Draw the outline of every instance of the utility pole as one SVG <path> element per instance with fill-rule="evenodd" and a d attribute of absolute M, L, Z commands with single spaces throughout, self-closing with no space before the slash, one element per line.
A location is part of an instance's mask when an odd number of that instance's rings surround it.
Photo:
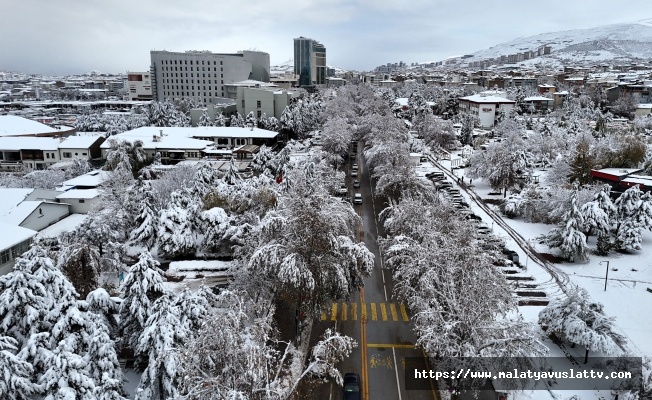
<path fill-rule="evenodd" d="M 609 266 L 610 261 L 606 260 L 608 261 L 602 261 L 598 264 L 602 265 L 604 263 L 608 264 L 607 265 L 606 269 L 605 282 L 604 291 L 608 290 L 607 289 L 608 276 Z"/>

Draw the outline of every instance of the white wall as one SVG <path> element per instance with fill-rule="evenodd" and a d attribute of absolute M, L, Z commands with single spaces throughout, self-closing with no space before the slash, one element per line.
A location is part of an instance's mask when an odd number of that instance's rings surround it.
<path fill-rule="evenodd" d="M 22 227 L 38 231 L 39 231 L 56 222 L 70 214 L 70 207 L 66 204 L 61 204 L 43 203 L 19 225 Z"/>

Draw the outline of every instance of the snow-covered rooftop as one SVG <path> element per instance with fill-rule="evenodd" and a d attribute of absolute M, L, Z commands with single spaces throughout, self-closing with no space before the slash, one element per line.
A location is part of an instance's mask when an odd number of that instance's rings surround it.
<path fill-rule="evenodd" d="M 155 150 L 178 149 L 201 150 L 214 144 L 212 141 L 201 140 L 193 138 L 194 134 L 199 128 L 187 127 L 167 127 L 163 128 L 157 127 L 142 127 L 133 130 L 124 132 L 113 136 L 110 138 L 119 141 L 126 141 L 132 143 L 138 140 L 142 141 L 144 149 Z M 110 141 L 105 141 L 100 147 L 105 150 L 110 148 Z M 163 136 L 159 136 L 162 130 Z M 205 127 L 216 129 L 215 127 Z"/>
<path fill-rule="evenodd" d="M 629 175 L 638 172 L 642 171 L 641 169 L 637 168 L 603 168 L 605 169 L 596 170 L 596 172 L 598 172 L 611 175 L 620 177 Z"/>
<path fill-rule="evenodd" d="M 100 135 L 93 136 L 71 136 L 67 137 L 64 141 L 59 144 L 59 148 L 72 149 L 87 149 L 91 147 L 96 141 L 103 137 Z"/>
<path fill-rule="evenodd" d="M 230 86 L 240 86 L 253 87 L 257 86 L 264 87 L 277 87 L 278 85 L 272 83 L 253 80 L 247 79 L 249 80 L 245 80 L 228 84 Z"/>
<path fill-rule="evenodd" d="M 532 97 L 527 97 L 522 100 L 526 101 L 553 101 L 553 99 L 541 96 L 530 96 Z"/>
<path fill-rule="evenodd" d="M 57 196 L 57 199 L 92 199 L 98 197 L 102 192 L 98 189 L 74 189 L 65 192 Z"/>
<path fill-rule="evenodd" d="M 6 136 L 4 137 L 0 136 L 0 150 L 16 151 L 30 149 L 35 150 L 54 151 L 58 150 L 60 143 L 59 139 L 44 137 L 32 137 Z"/>
<path fill-rule="evenodd" d="M 270 139 L 277 136 L 278 132 L 257 128 L 225 127 L 198 127 L 194 128 L 178 128 L 181 129 L 193 129 L 192 134 L 193 137 L 208 137 L 231 138 L 255 138 Z"/>
<path fill-rule="evenodd" d="M 4 222 L 12 224 L 18 226 L 44 202 L 39 200 L 40 201 L 23 201 L 10 210 L 9 212 L 5 214 L 0 216 L 0 220 Z"/>
<path fill-rule="evenodd" d="M 652 103 L 642 103 L 637 105 L 637 108 L 644 108 L 642 109 L 652 108 Z"/>
<path fill-rule="evenodd" d="M 4 215 L 8 214 L 22 202 L 24 201 L 26 197 L 34 191 L 34 189 L 8 188 L 0 188 L 0 215 Z"/>
<path fill-rule="evenodd" d="M 18 244 L 35 236 L 37 232 L 32 230 L 8 223 L 4 222 L 0 222 L 0 231 L 3 233 L 0 236 L 0 250 L 8 249 Z"/>
<path fill-rule="evenodd" d="M 0 115 L 0 136 L 13 136 L 59 132 L 58 130 L 47 125 L 21 117 L 10 115 Z"/>
<path fill-rule="evenodd" d="M 99 170 L 95 170 L 71 179 L 66 181 L 61 184 L 62 187 L 72 187 L 79 186 L 96 187 L 111 177 L 111 172 L 107 171 Z"/>
<path fill-rule="evenodd" d="M 87 215 L 83 214 L 71 214 L 71 215 L 42 230 L 38 234 L 38 238 L 52 238 L 57 237 L 60 233 L 72 231 L 83 222 Z"/>
<path fill-rule="evenodd" d="M 490 104 L 499 103 L 505 103 L 512 104 L 516 102 L 505 98 L 496 96 L 486 95 L 474 94 L 476 95 L 472 95 L 460 98 L 460 100 L 463 100 L 475 103 L 492 103 Z"/>

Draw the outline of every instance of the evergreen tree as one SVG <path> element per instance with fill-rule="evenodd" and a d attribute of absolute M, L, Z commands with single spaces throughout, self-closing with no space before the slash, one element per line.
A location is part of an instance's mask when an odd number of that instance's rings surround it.
<path fill-rule="evenodd" d="M 149 182 L 143 182 L 138 191 L 137 198 L 139 199 L 137 215 L 135 221 L 136 229 L 131 231 L 129 240 L 133 243 L 143 245 L 150 251 L 155 244 L 157 239 L 158 215 L 155 209 L 155 200 L 153 190 Z"/>
<path fill-rule="evenodd" d="M 88 336 L 89 346 L 86 359 L 88 363 L 87 371 L 95 383 L 94 398 L 98 400 L 127 400 L 124 396 L 123 380 L 123 376 L 115 349 L 115 345 L 110 336 L 110 331 L 103 319 L 102 316 L 88 312 L 87 317 L 90 328 Z"/>
<path fill-rule="evenodd" d="M 574 152 L 573 158 L 570 164 L 571 168 L 571 174 L 569 177 L 569 182 L 575 182 L 581 185 L 585 185 L 591 183 L 593 179 L 591 175 L 591 171 L 595 166 L 595 158 L 591 153 L 591 143 L 588 135 L 582 135 L 579 139 Z"/>
<path fill-rule="evenodd" d="M 215 116 L 214 125 L 216 127 L 225 127 L 226 125 L 225 117 L 224 116 L 222 112 L 221 112 Z"/>
<path fill-rule="evenodd" d="M 46 370 L 40 378 L 39 383 L 43 388 L 43 393 L 45 396 L 45 400 L 70 399 L 81 400 L 95 400 L 95 385 L 90 375 L 87 370 L 87 363 L 82 356 L 75 353 L 74 346 L 71 340 L 65 338 L 55 347 L 45 360 Z"/>
<path fill-rule="evenodd" d="M 201 127 L 205 127 L 210 126 L 212 125 L 210 119 L 210 118 L 206 110 L 204 110 L 201 115 L 199 120 L 197 126 Z"/>
<path fill-rule="evenodd" d="M 101 267 L 101 257 L 97 248 L 89 243 L 84 241 L 73 241 L 62 247 L 59 253 L 57 261 L 57 268 L 61 269 L 71 282 L 81 297 L 84 297 L 99 286 L 99 278 Z"/>
<path fill-rule="evenodd" d="M 174 305 L 175 299 L 173 295 L 167 294 L 156 300 L 152 308 L 153 312 L 147 320 L 137 348 L 138 354 L 147 355 L 148 361 L 147 366 L 142 375 L 139 390 L 136 395 L 135 400 L 149 400 L 175 398 L 178 394 L 176 383 L 180 370 L 179 354 L 174 350 L 185 342 L 190 334 L 185 325 L 181 321 L 181 315 L 179 307 Z"/>
<path fill-rule="evenodd" d="M 234 185 L 242 179 L 239 174 L 239 169 L 235 158 L 232 157 L 229 162 L 228 168 L 226 172 L 225 173 L 224 180 L 230 185 Z"/>
<path fill-rule="evenodd" d="M 237 113 L 231 116 L 229 127 L 244 127 L 244 121 L 242 117 L 239 113 Z"/>
<path fill-rule="evenodd" d="M 18 343 L 14 338 L 7 336 L 0 336 L 0 398 L 10 400 L 26 400 L 30 399 L 32 395 L 36 393 L 37 389 L 31 382 L 30 378 L 33 372 L 33 366 L 15 355 L 18 350 Z"/>
<path fill-rule="evenodd" d="M 558 248 L 560 249 L 564 257 L 573 261 L 576 259 L 582 261 L 588 259 L 587 252 L 586 236 L 581 231 L 584 224 L 584 220 L 582 214 L 577 206 L 577 194 L 573 194 L 569 211 L 563 216 L 561 226 L 553 229 L 544 237 L 544 241 L 549 247 Z"/>
<path fill-rule="evenodd" d="M 138 346 L 139 340 L 148 319 L 153 312 L 153 303 L 166 292 L 163 286 L 162 272 L 159 268 L 159 263 L 153 259 L 149 252 L 142 252 L 138 262 L 131 267 L 122 287 L 123 297 L 123 301 L 120 306 L 120 325 L 125 344 L 135 350 Z"/>
<path fill-rule="evenodd" d="M 621 194 L 614 204 L 616 208 L 617 221 L 616 236 L 616 244 L 618 248 L 629 250 L 640 250 L 641 247 L 643 222 L 645 220 L 642 216 L 645 209 L 641 207 L 642 201 L 642 193 L 637 186 L 633 186 Z"/>
<path fill-rule="evenodd" d="M 247 115 L 245 121 L 245 126 L 249 128 L 251 128 L 256 127 L 257 123 L 256 122 L 256 117 L 253 111 L 250 111 Z"/>

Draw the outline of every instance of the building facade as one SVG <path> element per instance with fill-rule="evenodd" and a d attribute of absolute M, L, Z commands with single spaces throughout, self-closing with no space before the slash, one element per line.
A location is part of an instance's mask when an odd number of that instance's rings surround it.
<path fill-rule="evenodd" d="M 294 38 L 294 74 L 299 75 L 299 86 L 321 85 L 325 84 L 327 75 L 326 58 L 326 48 L 320 43 L 312 39 L 303 37 Z"/>
<path fill-rule="evenodd" d="M 151 66 L 150 73 L 152 80 L 152 98 L 161 102 L 166 98 L 193 98 L 206 104 L 214 104 L 217 98 L 226 97 L 225 84 L 251 79 L 268 82 L 270 78 L 270 59 L 268 53 L 253 51 L 243 51 L 233 54 L 223 54 L 206 51 L 189 51 L 183 52 L 151 51 Z"/>
<path fill-rule="evenodd" d="M 299 95 L 295 92 L 283 90 L 276 88 L 254 88 L 241 86 L 237 88 L 237 110 L 243 117 L 248 115 L 252 111 L 258 120 L 264 113 L 268 118 L 273 117 L 280 119 L 285 109 L 291 102 L 293 98 Z"/>
<path fill-rule="evenodd" d="M 128 89 L 127 87 L 128 100 L 135 101 L 135 100 L 144 101 L 152 100 L 152 82 L 150 78 L 150 72 L 131 72 L 127 71 L 127 79 Z"/>
<path fill-rule="evenodd" d="M 493 127 L 501 114 L 508 115 L 515 105 L 515 101 L 494 95 L 489 92 L 482 92 L 482 93 L 464 97 L 459 99 L 459 106 L 460 112 L 468 113 L 477 117 L 481 128 L 489 128 Z"/>

